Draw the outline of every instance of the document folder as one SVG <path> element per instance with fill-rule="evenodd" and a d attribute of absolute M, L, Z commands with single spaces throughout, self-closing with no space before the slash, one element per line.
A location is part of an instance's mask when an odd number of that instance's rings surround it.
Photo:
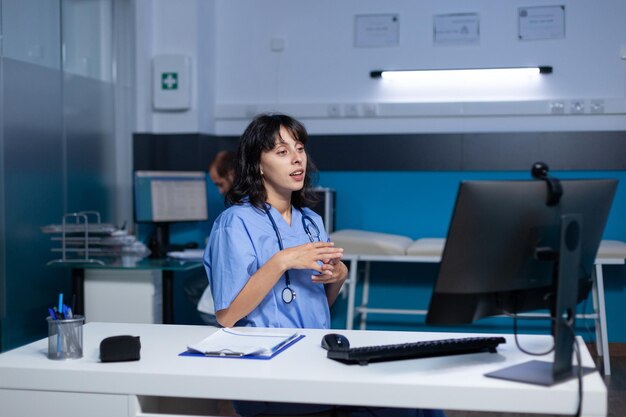
<path fill-rule="evenodd" d="M 231 358 L 241 358 L 270 359 L 299 340 L 304 337 L 295 332 L 283 332 L 264 329 L 248 328 L 241 328 L 236 330 L 231 328 L 222 328 L 201 341 L 187 346 L 188 350 L 180 354 L 183 356 L 197 356 Z"/>

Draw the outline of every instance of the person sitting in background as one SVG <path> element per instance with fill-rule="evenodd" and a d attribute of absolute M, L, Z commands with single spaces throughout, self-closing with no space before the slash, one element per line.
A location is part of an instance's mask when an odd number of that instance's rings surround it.
<path fill-rule="evenodd" d="M 187 279 L 183 285 L 183 289 L 189 301 L 196 307 L 203 322 L 209 325 L 217 325 L 211 293 L 207 288 L 208 282 L 205 275 L 199 274 L 195 274 Z M 222 196 L 230 189 L 233 183 L 235 174 L 235 160 L 236 154 L 232 151 L 224 150 L 217 153 L 209 165 L 208 173 L 212 181 Z"/>
<path fill-rule="evenodd" d="M 231 151 L 220 151 L 215 156 L 209 167 L 209 175 L 212 181 L 217 188 L 221 195 L 225 195 L 230 189 L 233 183 L 235 174 L 235 152 Z"/>

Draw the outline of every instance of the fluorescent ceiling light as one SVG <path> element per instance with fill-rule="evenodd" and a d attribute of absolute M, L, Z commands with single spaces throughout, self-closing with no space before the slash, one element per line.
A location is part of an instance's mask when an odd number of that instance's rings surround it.
<path fill-rule="evenodd" d="M 538 67 L 526 67 L 492 68 L 460 69 L 413 70 L 395 70 L 389 71 L 385 70 L 373 71 L 370 74 L 371 78 L 381 78 L 387 80 L 426 81 L 449 80 L 464 80 L 471 81 L 483 79 L 487 80 L 502 79 L 509 79 L 529 77 L 552 73 L 552 66 L 540 66 Z"/>

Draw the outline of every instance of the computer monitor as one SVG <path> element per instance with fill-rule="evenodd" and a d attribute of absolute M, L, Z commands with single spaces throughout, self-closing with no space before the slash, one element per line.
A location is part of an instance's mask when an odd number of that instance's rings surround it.
<path fill-rule="evenodd" d="M 543 362 L 543 370 L 531 369 L 528 382 L 549 385 L 570 377 L 572 373 L 573 326 L 576 304 L 586 298 L 591 287 L 593 266 L 617 184 L 616 180 L 609 179 L 561 180 L 562 194 L 559 203 L 548 205 L 550 188 L 542 181 L 466 181 L 460 185 L 439 271 L 426 320 L 429 325 L 455 325 L 471 323 L 483 317 L 514 314 L 543 309 L 549 310 L 553 322 L 552 328 L 555 344 L 555 363 Z M 521 380 L 517 376 L 509 379 Z"/>
<path fill-rule="evenodd" d="M 169 224 L 175 222 L 204 221 L 208 220 L 207 191 L 206 172 L 200 171 L 136 171 L 134 175 L 134 187 L 135 219 L 136 223 L 152 223 L 156 225 L 155 234 L 149 246 L 152 252 L 152 257 L 161 258 L 165 256 L 169 245 Z"/>
<path fill-rule="evenodd" d="M 329 235 L 335 231 L 335 190 L 333 189 L 321 187 L 316 187 L 311 190 L 318 201 L 310 208 L 322 217 L 326 234 Z"/>

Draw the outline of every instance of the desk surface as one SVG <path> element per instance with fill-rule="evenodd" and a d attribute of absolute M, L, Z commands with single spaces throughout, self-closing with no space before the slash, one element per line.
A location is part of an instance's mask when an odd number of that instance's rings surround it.
<path fill-rule="evenodd" d="M 178 357 L 188 343 L 199 341 L 215 330 L 211 327 L 104 323 L 87 323 L 84 329 L 84 357 L 78 360 L 58 361 L 46 359 L 47 338 L 0 355 L 0 389 L 37 390 L 88 393 L 126 394 L 202 398 L 219 398 L 311 403 L 324 403 L 381 406 L 439 408 L 448 409 L 557 414 L 574 414 L 577 398 L 577 381 L 570 381 L 548 388 L 487 378 L 482 374 L 531 359 L 516 348 L 511 337 L 507 336 L 507 344 L 500 346 L 497 354 L 486 353 L 370 364 L 366 366 L 346 365 L 327 359 L 319 341 L 328 330 L 301 330 L 306 337 L 271 360 L 192 357 Z M 99 363 L 99 342 L 105 337 L 123 334 L 141 336 L 141 360 L 135 362 Z M 353 346 L 403 342 L 465 336 L 458 334 L 342 330 Z M 583 416 L 605 416 L 607 412 L 607 391 L 598 371 L 584 377 Z M 521 336 L 521 342 L 530 350 L 541 351 L 551 344 L 551 338 L 543 336 Z M 593 367 L 593 362 L 583 344 L 583 363 Z"/>
<path fill-rule="evenodd" d="M 194 260 L 184 260 L 171 258 L 157 259 L 143 258 L 131 256 L 126 256 L 119 258 L 99 258 L 105 264 L 83 262 L 75 261 L 63 263 L 54 263 L 49 266 L 56 267 L 87 269 L 124 269 L 147 270 L 180 271 L 187 271 L 203 267 L 202 261 Z"/>

